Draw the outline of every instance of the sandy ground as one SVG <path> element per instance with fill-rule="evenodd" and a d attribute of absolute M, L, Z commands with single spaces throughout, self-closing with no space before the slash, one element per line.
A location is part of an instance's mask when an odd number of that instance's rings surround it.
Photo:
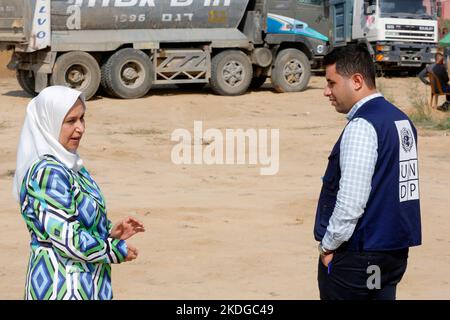
<path fill-rule="evenodd" d="M 11 55 L 11 51 L 1 51 L 0 54 L 0 78 L 13 77 L 15 77 L 15 75 L 14 71 L 8 70 L 6 66 L 10 60 Z"/>
<path fill-rule="evenodd" d="M 237 97 L 214 96 L 209 90 L 193 92 L 170 89 L 158 89 L 140 100 L 118 100 L 100 97 L 88 103 L 87 131 L 79 151 L 105 195 L 110 219 L 114 220 L 131 215 L 143 221 L 148 231 L 129 241 L 141 249 L 137 261 L 113 266 L 113 286 L 116 299 L 318 299 L 316 276 L 317 250 L 312 234 L 316 204 L 329 151 L 346 123 L 344 117 L 336 113 L 322 94 L 324 78 L 312 77 L 309 89 L 304 93 L 275 94 L 267 83 L 262 89 Z M 450 167 L 450 139 L 448 132 L 419 129 L 421 193 L 423 224 L 423 245 L 410 251 L 409 267 L 398 289 L 398 299 L 450 299 L 449 211 Z M 0 255 L 0 299 L 22 299 L 28 255 L 29 236 L 11 192 L 17 141 L 29 97 L 22 91 L 11 74 L 2 70 L 0 81 Z M 249 165 L 176 165 L 171 162 L 171 132 L 178 128 L 185 128 L 192 132 L 194 120 L 202 120 L 205 128 L 243 128 L 276 128 L 280 130 L 280 170 L 276 176 L 260 176 L 259 166 Z M 412 78 L 380 79 L 384 93 L 403 109 L 408 109 L 412 95 L 425 93 L 425 87 Z"/>

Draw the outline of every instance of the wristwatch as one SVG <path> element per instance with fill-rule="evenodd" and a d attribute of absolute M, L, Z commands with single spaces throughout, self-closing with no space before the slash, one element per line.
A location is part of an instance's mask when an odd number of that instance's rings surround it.
<path fill-rule="evenodd" d="M 326 256 L 334 253 L 334 251 L 325 249 L 320 242 L 318 245 L 318 249 L 320 256 Z"/>

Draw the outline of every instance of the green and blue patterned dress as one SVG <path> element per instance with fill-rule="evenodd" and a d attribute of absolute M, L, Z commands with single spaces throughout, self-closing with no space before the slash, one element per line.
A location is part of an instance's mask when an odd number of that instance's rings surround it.
<path fill-rule="evenodd" d="M 21 212 L 31 236 L 31 252 L 26 280 L 25 299 L 112 299 L 111 272 L 110 264 L 123 262 L 127 254 L 125 241 L 108 237 L 113 224 L 107 218 L 104 199 L 98 186 L 84 167 L 78 172 L 68 169 L 53 156 L 47 156 L 31 166 L 24 179 L 20 194 Z"/>

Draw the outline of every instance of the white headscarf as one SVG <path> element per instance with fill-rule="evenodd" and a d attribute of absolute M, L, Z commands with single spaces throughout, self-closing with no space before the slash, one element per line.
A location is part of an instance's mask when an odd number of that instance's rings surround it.
<path fill-rule="evenodd" d="M 20 191 L 23 180 L 27 171 L 33 163 L 42 158 L 47 154 L 54 156 L 68 168 L 77 171 L 82 168 L 82 160 L 77 153 L 72 153 L 67 150 L 60 144 L 59 139 L 61 128 L 66 115 L 78 99 L 85 105 L 81 92 L 64 86 L 52 86 L 44 89 L 34 98 L 30 102 L 27 107 L 27 111 L 18 146 L 17 155 L 15 177 L 14 175 L 13 194 L 17 202 L 20 200 Z"/>

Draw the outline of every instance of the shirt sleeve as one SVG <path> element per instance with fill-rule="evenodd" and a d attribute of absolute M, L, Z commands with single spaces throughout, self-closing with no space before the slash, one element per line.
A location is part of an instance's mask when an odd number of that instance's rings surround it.
<path fill-rule="evenodd" d="M 336 249 L 343 243 L 349 240 L 353 233 L 358 220 L 364 212 L 371 190 L 371 183 L 378 155 L 378 141 L 377 134 L 372 124 L 361 118 L 356 118 L 349 123 L 344 131 L 340 147 L 340 162 L 341 176 L 336 204 L 328 225 L 322 244 L 325 249 L 332 250 Z"/>
<path fill-rule="evenodd" d="M 95 235 L 89 232 L 84 227 L 76 218 L 77 214 L 76 209 L 74 192 L 72 187 L 73 183 L 72 179 L 68 173 L 62 168 L 57 165 L 48 165 L 41 168 L 35 172 L 28 182 L 28 195 L 33 199 L 34 211 L 37 216 L 37 220 L 44 232 L 42 233 L 52 244 L 55 249 L 62 257 L 72 259 L 78 261 L 110 263 L 120 263 L 124 261 L 127 255 L 127 249 L 125 241 L 111 238 L 104 238 Z"/>

